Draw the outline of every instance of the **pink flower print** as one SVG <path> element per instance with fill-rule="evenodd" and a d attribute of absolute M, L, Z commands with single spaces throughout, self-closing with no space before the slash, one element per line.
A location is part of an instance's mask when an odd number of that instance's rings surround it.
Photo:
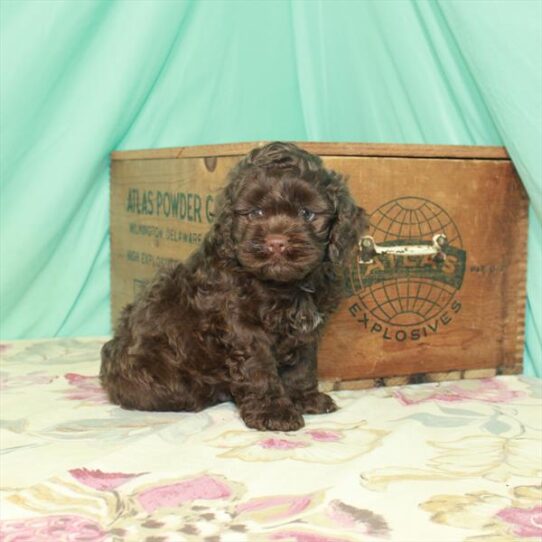
<path fill-rule="evenodd" d="M 106 540 L 106 532 L 101 529 L 100 525 L 92 520 L 75 515 L 55 515 L 18 520 L 9 520 L 0 522 L 0 539 L 5 542 L 101 542 Z"/>
<path fill-rule="evenodd" d="M 393 395 L 405 406 L 418 404 L 431 401 L 456 402 L 467 401 L 471 400 L 494 403 L 508 402 L 521 397 L 526 396 L 524 392 L 510 390 L 503 381 L 495 378 L 491 378 L 472 382 L 468 381 L 458 384 L 447 384 L 440 387 L 428 390 L 414 387 L 396 390 Z"/>
<path fill-rule="evenodd" d="M 203 475 L 198 477 L 180 482 L 151 488 L 140 492 L 137 496 L 138 501 L 147 512 L 152 513 L 157 509 L 164 508 L 176 507 L 183 503 L 198 499 L 213 500 L 226 498 L 230 497 L 232 493 L 230 488 L 222 481 L 207 475 Z"/>
<path fill-rule="evenodd" d="M 343 538 L 332 537 L 328 535 L 296 530 L 287 530 L 285 531 L 275 532 L 269 537 L 272 540 L 291 542 L 349 542 L 351 541 Z"/>
<path fill-rule="evenodd" d="M 361 509 L 344 503 L 338 500 L 334 500 L 329 503 L 326 512 L 327 516 L 335 523 L 344 528 L 351 530 L 353 529 L 361 533 L 378 536 L 386 536 L 389 532 L 389 528 L 383 517 L 365 509 Z"/>
<path fill-rule="evenodd" d="M 99 490 L 113 490 L 130 480 L 146 473 L 133 474 L 115 473 L 105 473 L 100 470 L 91 470 L 84 468 L 77 468 L 69 471 L 72 476 L 81 483 L 89 487 Z"/>
<path fill-rule="evenodd" d="M 304 432 L 309 435 L 314 440 L 320 442 L 333 442 L 341 439 L 341 434 L 338 432 L 326 430 L 320 430 L 317 429 L 313 430 L 309 430 Z"/>
<path fill-rule="evenodd" d="M 302 448 L 306 447 L 310 445 L 309 443 L 278 438 L 269 438 L 264 440 L 259 441 L 259 445 L 264 448 L 269 449 L 277 449 L 286 450 L 298 448 Z"/>
<path fill-rule="evenodd" d="M 108 403 L 107 397 L 99 382 L 99 378 L 96 376 L 86 376 L 74 373 L 67 373 L 64 376 L 72 388 L 67 392 L 66 397 L 71 400 L 87 401 L 94 404 L 104 404 Z"/>
<path fill-rule="evenodd" d="M 531 508 L 516 508 L 510 507 L 502 510 L 496 515 L 501 519 L 510 525 L 514 534 L 521 537 L 525 537 L 542 538 L 542 506 L 538 505 Z"/>
<path fill-rule="evenodd" d="M 327 511 L 327 515 L 337 524 L 344 528 L 350 528 L 355 526 L 356 522 L 353 516 L 341 507 L 341 503 L 338 501 L 332 501 L 328 507 Z"/>
<path fill-rule="evenodd" d="M 9 350 L 12 346 L 11 344 L 4 343 L 0 343 L 0 355 L 3 354 Z"/>
<path fill-rule="evenodd" d="M 265 522 L 281 520 L 297 515 L 306 510 L 312 503 L 312 495 L 290 496 L 269 496 L 252 499 L 244 503 L 238 505 L 236 511 L 239 516 L 248 517 Z"/>

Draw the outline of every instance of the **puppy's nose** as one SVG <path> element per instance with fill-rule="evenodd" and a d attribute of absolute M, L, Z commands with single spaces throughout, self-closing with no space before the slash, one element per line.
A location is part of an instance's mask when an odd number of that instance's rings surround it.
<path fill-rule="evenodd" d="M 285 250 L 288 244 L 286 236 L 278 234 L 268 234 L 265 239 L 265 245 L 268 252 L 272 254 L 282 254 Z"/>

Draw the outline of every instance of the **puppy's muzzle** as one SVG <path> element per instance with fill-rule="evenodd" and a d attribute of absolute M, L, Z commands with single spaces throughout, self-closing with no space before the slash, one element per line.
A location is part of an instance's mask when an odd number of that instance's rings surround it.
<path fill-rule="evenodd" d="M 286 236 L 278 234 L 270 234 L 265 237 L 265 249 L 268 254 L 274 256 L 279 256 L 284 254 L 288 247 L 288 240 Z"/>

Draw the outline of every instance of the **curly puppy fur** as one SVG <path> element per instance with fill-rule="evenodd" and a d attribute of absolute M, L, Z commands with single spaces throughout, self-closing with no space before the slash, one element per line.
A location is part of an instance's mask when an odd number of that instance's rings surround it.
<path fill-rule="evenodd" d="M 217 206 L 215 223 L 199 248 L 185 263 L 159 273 L 141 296 L 123 310 L 114 337 L 102 349 L 101 382 L 111 401 L 128 409 L 167 411 L 197 411 L 220 402 L 233 400 L 247 426 L 260 430 L 296 430 L 304 426 L 303 413 L 328 413 L 338 408 L 329 396 L 318 391 L 316 367 L 317 344 L 329 315 L 338 307 L 342 294 L 344 270 L 364 228 L 364 213 L 353 201 L 341 176 L 324 168 L 321 159 L 289 143 L 276 142 L 253 150 L 232 170 Z"/>

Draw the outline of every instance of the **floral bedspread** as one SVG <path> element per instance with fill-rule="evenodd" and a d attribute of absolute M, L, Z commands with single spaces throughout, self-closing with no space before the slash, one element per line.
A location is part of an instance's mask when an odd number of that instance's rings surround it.
<path fill-rule="evenodd" d="M 262 433 L 245 428 L 232 404 L 223 404 L 196 414 L 125 411 L 108 403 L 98 384 L 99 352 L 103 339 L 62 339 L 58 340 L 13 342 L 2 345 L 0 422 L 2 455 L 1 464 L 0 540 L 5 542 L 120 541 L 148 542 L 169 541 L 238 542 L 249 541 L 336 542 L 386 541 L 417 542 L 542 540 L 542 386 L 540 381 L 512 375 L 482 380 L 333 393 L 340 410 L 330 415 L 306 417 L 306 427 L 295 433 Z"/>

